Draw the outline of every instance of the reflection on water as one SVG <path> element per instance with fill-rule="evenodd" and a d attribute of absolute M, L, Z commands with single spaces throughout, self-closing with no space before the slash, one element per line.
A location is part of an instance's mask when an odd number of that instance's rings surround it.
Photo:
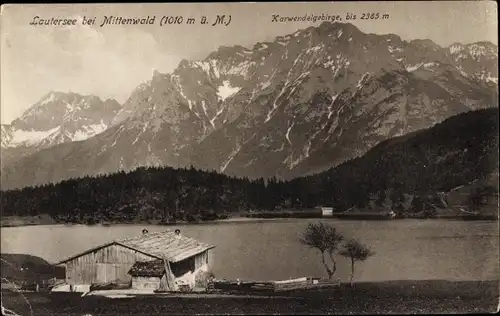
<path fill-rule="evenodd" d="M 410 279 L 485 280 L 498 278 L 499 242 L 497 222 L 479 221 L 472 222 L 439 220 L 355 221 L 324 220 L 335 226 L 348 239 L 354 237 L 371 246 L 377 254 L 363 263 L 357 264 L 355 276 L 356 280 L 371 281 Z M 318 219 L 286 219 L 277 221 L 246 222 L 175 226 L 168 229 L 179 228 L 183 234 L 217 245 L 210 256 L 213 272 L 218 277 L 248 279 L 283 279 L 306 276 L 326 276 L 317 251 L 303 246 L 299 241 L 302 232 L 309 223 Z M 151 232 L 164 230 L 168 227 L 141 225 L 95 226 L 71 226 L 61 225 L 2 228 L 1 251 L 7 253 L 25 253 L 40 256 L 52 263 L 111 240 L 139 235 L 144 227 Z M 350 262 L 342 258 L 338 258 L 337 277 L 347 281 L 350 271 Z"/>

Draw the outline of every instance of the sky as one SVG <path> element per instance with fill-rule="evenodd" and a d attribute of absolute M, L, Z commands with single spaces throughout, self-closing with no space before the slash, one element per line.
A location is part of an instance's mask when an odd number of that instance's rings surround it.
<path fill-rule="evenodd" d="M 93 94 L 105 99 L 114 98 L 122 104 L 138 84 L 151 79 L 154 70 L 171 73 L 182 59 L 202 59 L 220 46 L 242 45 L 251 48 L 256 42 L 271 41 L 277 36 L 289 34 L 312 25 L 319 25 L 323 21 L 275 23 L 271 21 L 273 13 L 281 16 L 326 15 L 339 15 L 343 22 L 350 22 L 366 33 L 384 34 L 395 33 L 405 40 L 420 38 L 430 39 L 442 46 L 447 46 L 455 42 L 470 43 L 480 41 L 489 41 L 497 45 L 497 6 L 495 1 L 454 2 L 450 1 L 422 2 L 394 2 L 245 3 L 202 3 L 138 4 L 87 4 L 3 5 L 1 9 L 0 28 L 0 119 L 2 124 L 8 124 L 50 91 L 75 92 L 82 94 Z M 112 25 L 100 26 L 105 16 L 140 17 L 156 16 L 155 25 Z M 56 18 L 76 18 L 78 22 L 73 26 L 61 26 L 29 25 L 35 16 L 45 19 Z M 170 25 L 160 26 L 159 21 L 164 16 L 183 16 L 185 20 L 189 17 L 197 19 L 194 24 Z M 213 22 L 218 14 L 232 17 L 229 25 L 204 25 L 200 23 L 201 17 L 206 15 L 208 22 Z M 388 19 L 359 20 L 362 13 L 390 14 Z M 82 17 L 95 18 L 95 26 L 81 25 Z M 344 20 L 347 13 L 355 14 L 359 19 L 348 21 Z"/>

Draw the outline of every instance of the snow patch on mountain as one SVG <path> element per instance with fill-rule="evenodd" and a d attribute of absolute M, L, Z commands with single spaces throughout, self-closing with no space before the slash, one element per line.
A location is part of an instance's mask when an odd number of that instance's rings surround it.
<path fill-rule="evenodd" d="M 480 80 L 482 81 L 495 83 L 496 85 L 498 82 L 498 78 L 494 76 L 490 75 L 492 74 L 484 70 L 483 71 L 479 71 L 475 73 L 475 77 Z"/>
<path fill-rule="evenodd" d="M 390 46 L 388 46 L 388 50 L 391 54 L 395 52 L 400 52 L 404 50 L 401 48 Z"/>
<path fill-rule="evenodd" d="M 271 85 L 271 81 L 269 80 L 267 81 L 262 82 L 258 85 L 260 86 L 260 90 L 264 90 L 265 89 Z"/>
<path fill-rule="evenodd" d="M 463 46 L 460 44 L 452 44 L 449 48 L 450 53 L 452 54 L 456 54 L 456 53 L 461 51 L 463 50 Z"/>
<path fill-rule="evenodd" d="M 329 54 L 327 57 L 327 61 L 323 63 L 323 67 L 332 69 L 334 79 L 337 76 L 340 69 L 346 68 L 350 65 L 350 61 L 341 54 L 337 54 L 333 60 Z"/>
<path fill-rule="evenodd" d="M 101 133 L 107 129 L 107 125 L 101 120 L 100 124 L 90 124 L 92 125 L 83 126 L 78 130 L 70 137 L 72 141 L 80 141 L 94 136 Z"/>
<path fill-rule="evenodd" d="M 218 87 L 217 92 L 218 99 L 222 100 L 223 101 L 232 95 L 233 95 L 238 92 L 241 88 L 242 87 L 232 87 L 229 81 L 230 80 L 225 80 L 222 85 Z"/>
<path fill-rule="evenodd" d="M 112 147 L 114 147 L 116 144 L 119 138 L 123 131 L 124 131 L 125 127 L 124 125 L 121 125 L 118 130 L 115 134 L 114 137 L 114 141 L 111 146 Z"/>
<path fill-rule="evenodd" d="M 208 117 L 207 108 L 205 102 L 205 100 L 202 100 L 201 103 L 203 111 L 205 115 L 205 117 L 209 118 Z"/>
<path fill-rule="evenodd" d="M 20 155 L 30 154 L 39 150 L 63 143 L 75 141 L 81 141 L 102 133 L 109 125 L 122 107 L 114 100 L 109 99 L 104 101 L 94 95 L 82 95 L 71 92 L 57 92 L 53 91 L 43 96 L 40 100 L 23 113 L 21 117 L 13 121 L 10 127 L 10 136 L 8 140 L 2 134 L 2 148 L 23 148 Z"/>
<path fill-rule="evenodd" d="M 457 68 L 461 74 L 462 76 L 467 77 L 468 77 L 468 75 L 464 70 L 462 66 L 458 66 Z"/>
<path fill-rule="evenodd" d="M 133 142 L 132 145 L 134 145 L 139 139 L 141 135 L 145 133 L 148 127 L 149 123 L 150 122 L 145 122 L 145 124 L 144 124 L 141 132 L 139 132 L 136 138 Z"/>
<path fill-rule="evenodd" d="M 10 143 L 12 140 L 12 127 L 9 125 L 3 125 L 2 123 L 0 133 L 1 144 L 1 148 L 7 147 Z"/>
<path fill-rule="evenodd" d="M 481 42 L 475 43 L 464 45 L 465 44 L 456 43 L 449 46 L 448 49 L 451 55 L 454 56 L 455 61 L 459 62 L 460 61 L 466 59 L 470 57 L 477 62 L 481 61 L 482 57 L 497 58 L 498 54 L 497 48 L 492 47 L 491 44 Z"/>
<path fill-rule="evenodd" d="M 306 54 L 312 52 L 317 52 L 323 49 L 324 48 L 324 44 L 322 42 L 321 44 L 314 46 L 308 49 L 307 48 Z"/>
<path fill-rule="evenodd" d="M 430 62 L 423 64 L 423 67 L 427 69 L 437 66 L 438 66 L 438 63 L 434 62 Z"/>
<path fill-rule="evenodd" d="M 217 66 L 217 60 L 213 59 L 212 59 L 208 61 L 194 61 L 193 64 L 201 69 L 210 77 L 212 76 L 216 78 L 220 78 L 220 74 L 219 70 Z"/>
<path fill-rule="evenodd" d="M 263 43 L 262 43 L 259 48 L 258 50 L 260 51 L 264 50 L 268 48 L 268 45 Z"/>
<path fill-rule="evenodd" d="M 254 61 L 246 61 L 242 62 L 237 65 L 232 66 L 228 69 L 224 71 L 224 74 L 229 75 L 243 75 L 246 79 L 248 78 L 250 69 L 256 64 Z"/>
<path fill-rule="evenodd" d="M 210 120 L 210 124 L 215 128 L 215 121 L 224 110 L 224 108 L 220 108 L 222 109 L 219 109 L 214 117 Z"/>
<path fill-rule="evenodd" d="M 498 84 L 498 77 L 493 77 L 489 75 L 485 78 L 486 81 L 496 83 L 494 84 Z"/>
<path fill-rule="evenodd" d="M 192 103 L 190 99 L 188 99 L 184 92 L 184 90 L 180 82 L 179 81 L 179 77 L 177 76 L 173 76 L 174 82 L 177 88 L 177 89 L 182 97 L 188 102 L 188 106 L 191 111 L 192 109 Z M 150 101 L 150 99 L 147 100 Z"/>
<path fill-rule="evenodd" d="M 482 45 L 474 44 L 470 44 L 472 45 L 468 45 L 468 53 L 477 61 L 479 61 L 480 57 L 483 56 L 488 55 L 486 54 L 490 53 L 486 47 Z M 496 56 L 498 55 L 496 54 L 495 54 Z"/>
<path fill-rule="evenodd" d="M 15 147 L 23 145 L 28 146 L 36 145 L 44 139 L 59 131 L 61 127 L 56 127 L 45 131 L 27 130 L 23 130 L 19 129 L 13 131 L 11 140 L 7 147 Z"/>
<path fill-rule="evenodd" d="M 358 89 L 362 87 L 368 80 L 370 77 L 370 73 L 366 72 L 368 73 L 364 73 L 362 77 L 358 80 L 356 88 Z"/>
<path fill-rule="evenodd" d="M 332 97 L 332 101 L 329 106 L 328 109 L 328 118 L 329 120 L 333 113 L 333 105 L 338 96 L 338 94 L 337 94 Z"/>
<path fill-rule="evenodd" d="M 295 123 L 295 121 L 293 121 L 291 125 L 288 128 L 285 136 L 289 144 L 292 145 L 292 143 L 289 137 L 290 132 L 293 127 L 294 127 Z"/>
<path fill-rule="evenodd" d="M 40 105 L 44 105 L 51 102 L 55 100 L 55 93 L 51 92 L 48 96 L 41 101 L 40 100 Z"/>
<path fill-rule="evenodd" d="M 412 72 L 420 68 L 424 63 L 417 63 L 419 64 L 412 65 L 408 65 L 407 64 L 406 69 L 408 72 Z"/>
<path fill-rule="evenodd" d="M 220 169 L 221 172 L 224 172 L 227 167 L 232 160 L 233 160 L 236 155 L 241 149 L 242 146 L 237 146 L 235 150 L 233 150 L 229 156 L 229 159 L 223 163 L 223 164 Z"/>

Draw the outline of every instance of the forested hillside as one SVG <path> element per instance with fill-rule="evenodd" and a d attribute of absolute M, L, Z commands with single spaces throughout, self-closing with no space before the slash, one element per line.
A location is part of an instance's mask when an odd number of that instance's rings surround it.
<path fill-rule="evenodd" d="M 326 172 L 308 177 L 296 179 L 289 183 L 290 188 L 297 187 L 303 192 L 300 199 L 303 205 L 310 206 L 315 204 L 334 205 L 339 209 L 344 210 L 354 206 L 358 208 L 373 208 L 373 204 L 380 206 L 384 205 L 393 209 L 418 211 L 425 206 L 425 200 L 439 200 L 438 192 L 447 192 L 455 188 L 478 180 L 483 182 L 488 186 L 495 186 L 498 194 L 498 144 L 499 140 L 498 127 L 499 118 L 498 107 L 461 114 L 450 118 L 431 128 L 382 142 L 363 156 L 341 165 Z"/>
<path fill-rule="evenodd" d="M 231 213 L 252 210 L 269 210 L 309 208 L 322 205 L 333 206 L 337 213 L 355 207 L 362 209 L 373 208 L 373 204 L 400 211 L 418 212 L 427 206 L 423 200 L 436 198 L 439 192 L 447 192 L 461 185 L 466 185 L 472 181 L 495 177 L 498 191 L 498 107 L 461 114 L 450 118 L 431 128 L 382 142 L 366 154 L 322 173 L 289 181 L 239 179 L 212 172 L 203 171 L 192 168 L 177 169 L 169 168 L 141 168 L 128 173 L 123 172 L 106 175 L 68 180 L 55 184 L 4 191 L 1 198 L 2 216 L 16 215 L 21 216 L 47 214 L 60 222 L 131 222 L 155 220 L 165 222 L 204 220 L 224 217 Z"/>

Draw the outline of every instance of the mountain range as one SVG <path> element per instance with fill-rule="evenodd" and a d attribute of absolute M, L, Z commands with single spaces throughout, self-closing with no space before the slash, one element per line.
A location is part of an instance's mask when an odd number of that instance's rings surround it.
<path fill-rule="evenodd" d="M 498 48 L 489 42 L 466 44 L 455 43 L 447 47 L 442 47 L 427 39 L 406 41 L 394 34 L 378 35 L 364 33 L 351 24 L 325 22 L 318 26 L 296 31 L 292 34 L 277 37 L 273 42 L 260 42 L 249 48 L 241 46 L 221 47 L 201 61 L 182 60 L 172 73 L 166 74 L 155 71 L 151 80 L 138 86 L 122 106 L 108 99 L 109 108 L 97 110 L 106 113 L 102 133 L 89 133 L 80 141 L 69 136 L 47 146 L 39 146 L 26 153 L 14 154 L 8 163 L 2 162 L 2 189 L 41 184 L 76 177 L 131 170 L 141 166 L 194 167 L 205 170 L 214 170 L 233 176 L 254 178 L 274 176 L 287 179 L 320 172 L 362 155 L 382 141 L 433 126 L 451 116 L 472 110 L 498 106 Z M 2 126 L 2 157 L 5 148 L 12 145 L 16 130 L 49 131 L 57 127 L 49 119 Z M 40 106 L 41 101 L 25 114 Z"/>
<path fill-rule="evenodd" d="M 81 141 L 98 134 L 107 129 L 122 106 L 116 101 L 112 99 L 104 101 L 95 96 L 84 96 L 74 93 L 50 92 L 26 111 L 9 125 L 1 124 L 1 161 L 3 166 L 7 165 L 12 161 L 34 153 L 42 149 L 63 143 Z"/>
<path fill-rule="evenodd" d="M 56 222 L 69 223 L 172 223 L 178 221 L 201 221 L 227 217 L 231 213 L 246 213 L 250 211 L 277 211 L 297 209 L 309 209 L 306 213 L 315 216 L 314 208 L 320 205 L 329 205 L 335 213 L 352 212 L 386 212 L 391 210 L 401 217 L 432 217 L 436 215 L 468 216 L 472 214 L 498 219 L 498 165 L 499 115 L 498 108 L 471 111 L 451 117 L 433 127 L 417 131 L 381 142 L 361 157 L 350 160 L 336 167 L 314 175 L 295 178 L 289 181 L 278 181 L 274 176 L 267 180 L 230 177 L 216 172 L 204 172 L 194 168 L 142 167 L 130 172 L 121 172 L 95 177 L 88 176 L 35 187 L 3 191 L 0 202 L 3 216 L 26 217 L 47 216 Z"/>

